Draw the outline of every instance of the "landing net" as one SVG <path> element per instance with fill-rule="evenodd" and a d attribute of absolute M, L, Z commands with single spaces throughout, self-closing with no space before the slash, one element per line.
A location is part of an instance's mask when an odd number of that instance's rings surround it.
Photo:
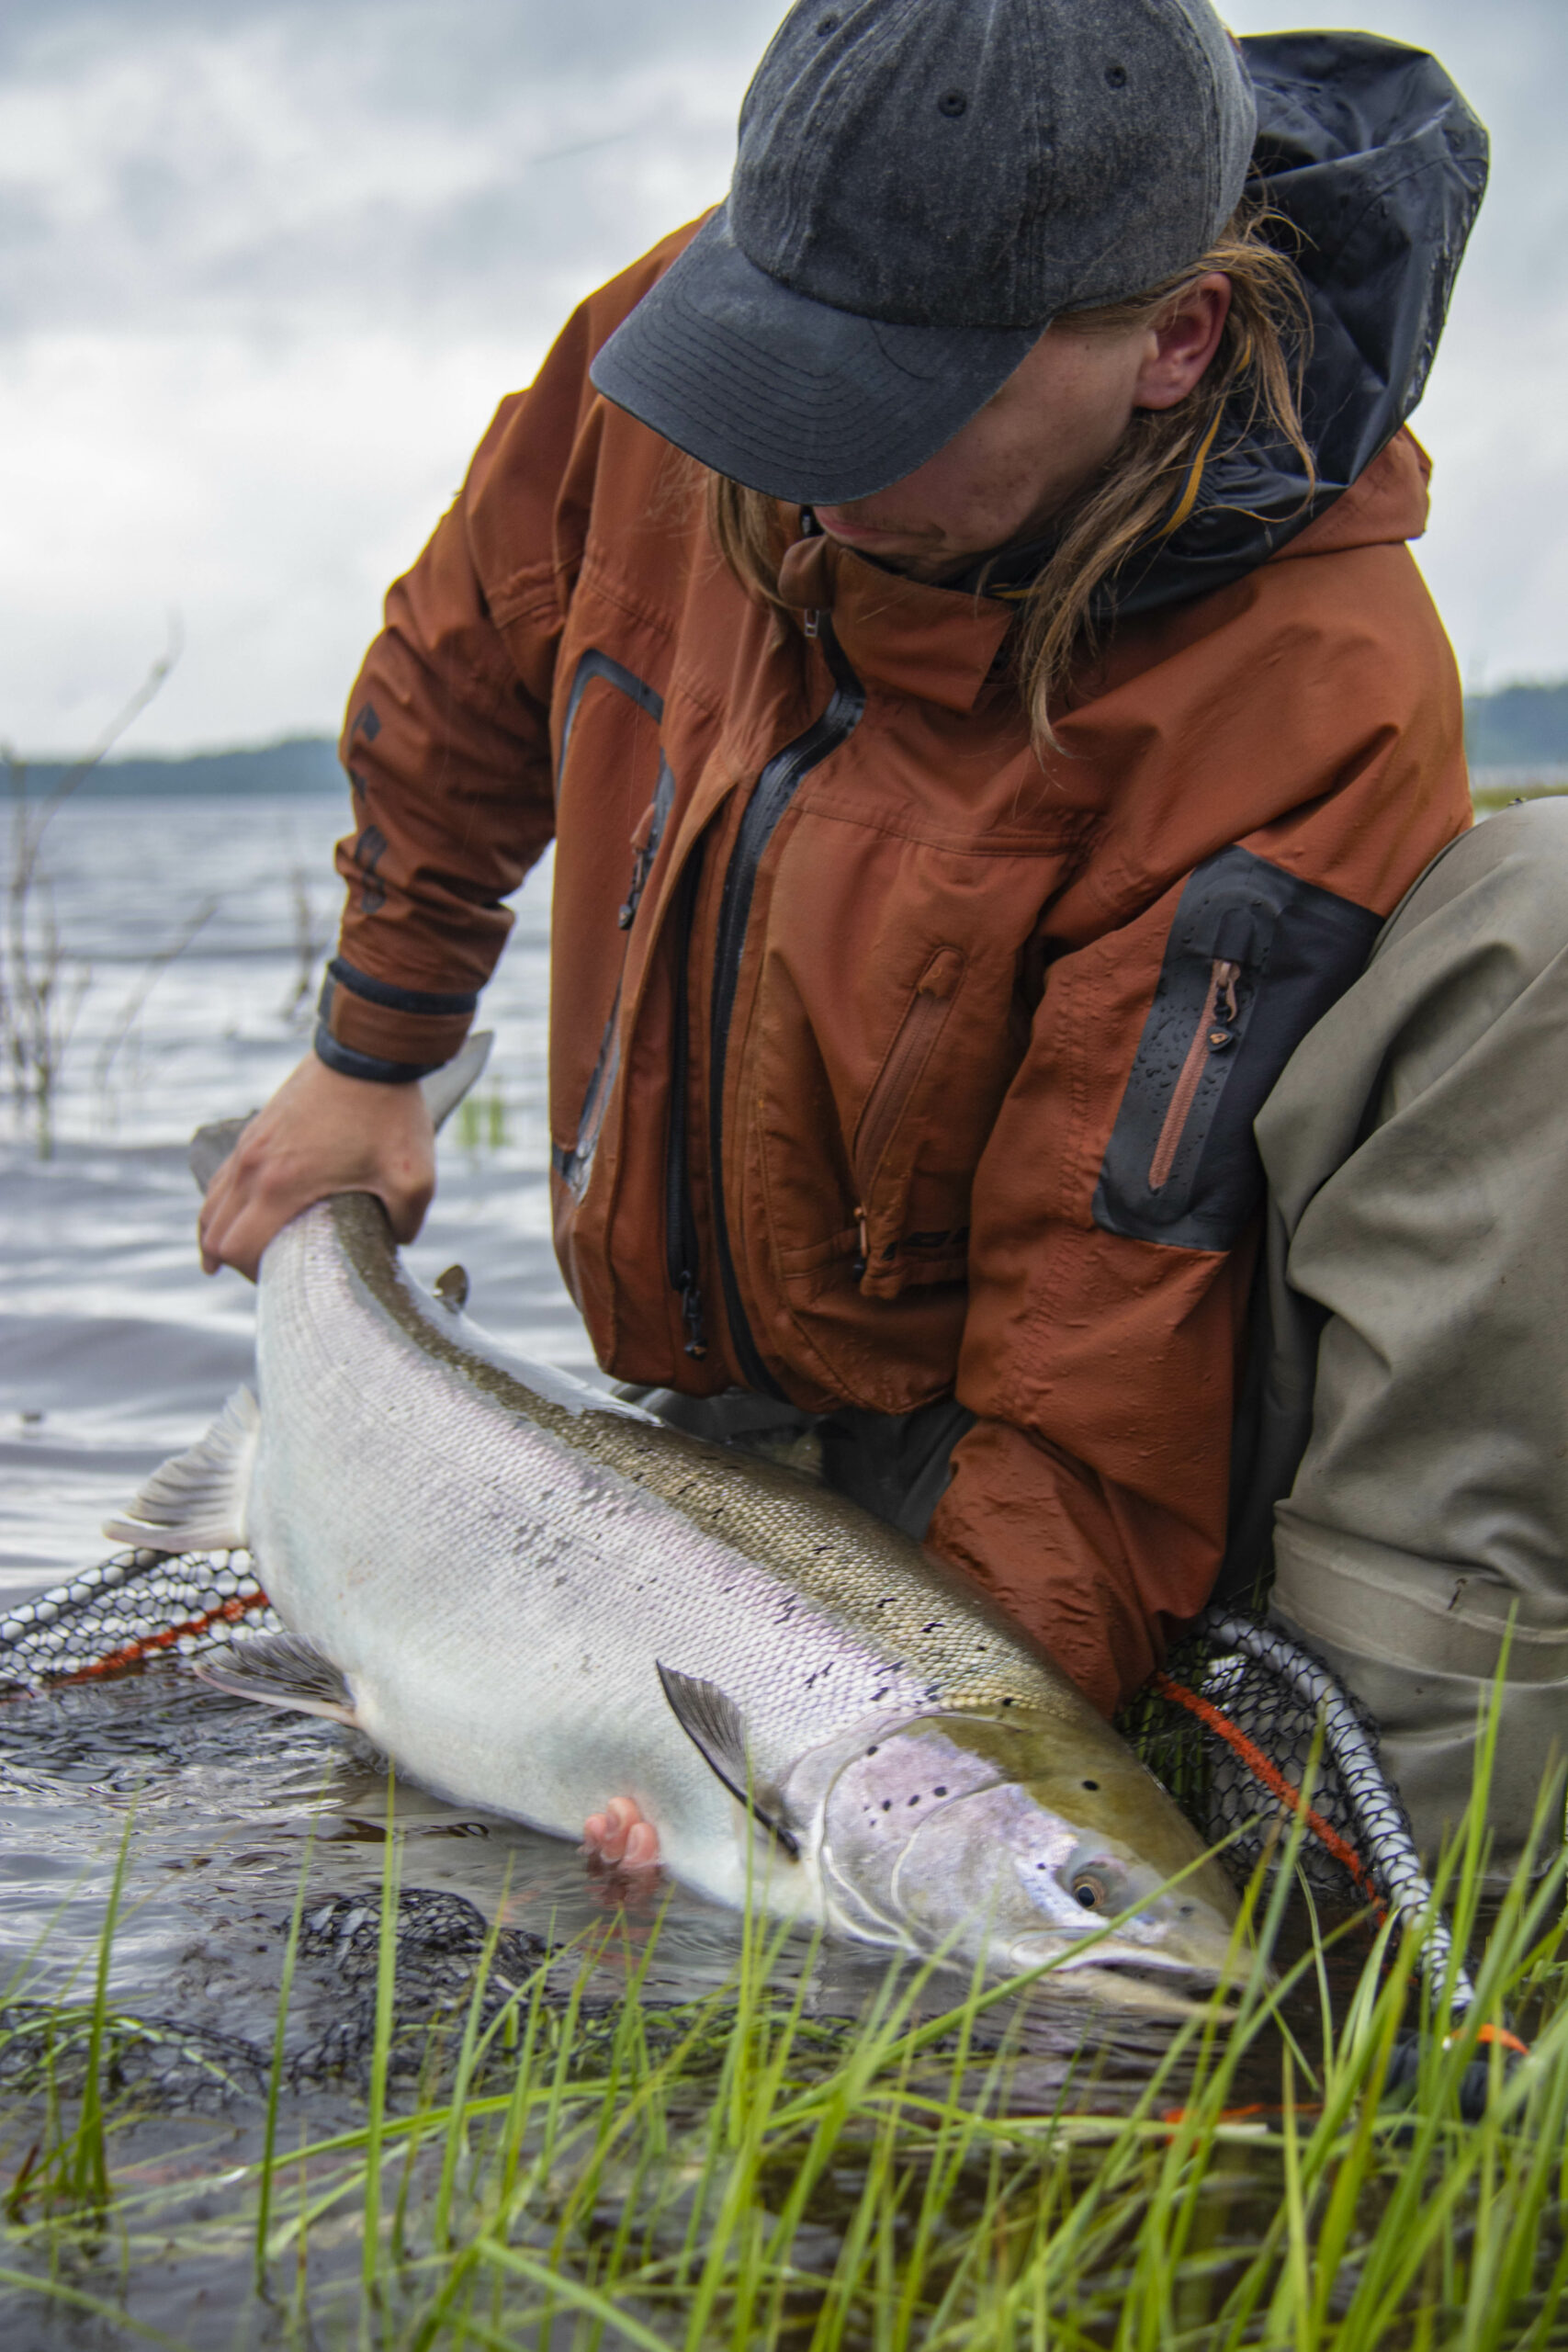
<path fill-rule="evenodd" d="M 1429 1920 L 1423 1967 L 1435 1982 L 1449 1964 L 1450 1949 L 1397 1793 L 1381 1768 L 1375 1725 L 1319 1659 L 1269 1627 L 1234 1611 L 1212 1610 L 1119 1724 L 1134 1747 L 1239 1877 L 1269 1862 L 1299 1834 L 1295 1860 L 1318 1894 L 1350 1907 L 1364 1905 L 1409 1926 Z M 0 1694 L 36 1691 L 144 1670 L 164 1657 L 198 1657 L 259 1632 L 281 1630 L 246 1552 L 172 1555 L 124 1550 L 0 1619 Z M 1472 1997 L 1461 1972 L 1453 1978 L 1456 2008 Z"/>

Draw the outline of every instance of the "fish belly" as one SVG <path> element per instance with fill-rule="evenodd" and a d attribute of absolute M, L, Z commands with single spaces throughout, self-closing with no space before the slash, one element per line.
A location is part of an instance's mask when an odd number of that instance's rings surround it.
<path fill-rule="evenodd" d="M 663 1697 L 655 1661 L 701 1675 L 759 1632 L 732 1623 L 736 1566 L 659 1498 L 606 1471 L 388 1332 L 345 1279 L 285 1280 L 268 1258 L 257 1334 L 262 1427 L 249 1521 L 262 1580 L 286 1625 L 309 1638 L 347 1678 L 363 1728 L 405 1771 L 434 1790 L 571 1838 L 612 1795 L 631 1795 L 659 1828 L 664 1860 L 682 1880 L 733 1904 L 766 1860 L 773 1909 L 815 1915 L 815 1873 L 802 1865 L 773 1867 L 740 1810 L 680 1727 Z"/>

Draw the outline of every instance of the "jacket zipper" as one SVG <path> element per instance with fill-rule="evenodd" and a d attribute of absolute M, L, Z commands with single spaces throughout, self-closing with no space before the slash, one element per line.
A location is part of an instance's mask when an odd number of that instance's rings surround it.
<path fill-rule="evenodd" d="M 1217 958 L 1211 963 L 1207 993 L 1163 1122 L 1146 1178 L 1150 1191 L 1159 1191 L 1169 1180 L 1210 1054 L 1228 1047 L 1234 1040 L 1234 1024 L 1237 1019 L 1236 986 L 1243 967 L 1234 959 Z"/>
<path fill-rule="evenodd" d="M 689 1002 L 689 959 L 695 903 L 703 855 L 699 845 L 680 880 L 674 915 L 675 994 L 665 1180 L 666 1254 L 669 1280 L 680 1297 L 685 1354 L 698 1361 L 707 1354 L 700 1283 L 700 1246 L 690 1192 L 687 1125 L 690 1058 Z"/>
<path fill-rule="evenodd" d="M 853 1214 L 859 1229 L 858 1275 L 864 1273 L 868 1252 L 868 1206 L 877 1169 L 906 1106 L 910 1091 L 949 1017 L 962 972 L 962 958 L 957 950 L 944 947 L 931 959 L 921 975 L 890 1050 L 862 1114 L 853 1150 L 853 1163 L 860 1196 Z"/>
<path fill-rule="evenodd" d="M 848 740 L 863 714 L 866 691 L 841 652 L 828 613 L 807 616 L 834 682 L 834 692 L 825 710 L 804 733 L 766 763 L 746 807 L 724 879 L 719 912 L 711 1013 L 708 1084 L 709 1180 L 716 1252 L 726 1316 L 737 1366 L 749 1388 L 779 1398 L 784 1396 L 762 1362 L 745 1317 L 730 1244 L 724 1193 L 723 1106 L 728 1035 L 758 869 L 774 832 L 806 775 Z M 682 1149 L 678 1171 L 671 1152 L 671 1279 L 682 1288 L 674 1272 L 676 1213 L 691 1217 L 682 1119 Z M 682 1289 L 683 1309 L 695 1295 L 694 1253 L 691 1290 Z"/>

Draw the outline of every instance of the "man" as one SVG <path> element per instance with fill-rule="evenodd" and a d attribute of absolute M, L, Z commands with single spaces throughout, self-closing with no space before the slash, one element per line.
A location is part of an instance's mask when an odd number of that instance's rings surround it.
<path fill-rule="evenodd" d="M 313 1056 L 268 1107 L 205 1204 L 204 1259 L 253 1270 L 278 1224 L 325 1192 L 374 1190 L 408 1238 L 434 1182 L 429 1127 L 413 1080 L 457 1050 L 508 924 L 501 902 L 555 834 L 551 1098 L 558 1252 L 604 1368 L 720 1437 L 813 1422 L 829 1475 L 981 1580 L 1108 1711 L 1138 1687 L 1214 1587 L 1232 1528 L 1254 1538 L 1258 1487 L 1305 1434 L 1242 1375 L 1263 1188 L 1252 1122 L 1298 1045 L 1357 978 L 1384 918 L 1470 817 L 1454 664 L 1404 543 L 1425 522 L 1427 462 L 1405 433 L 1484 176 L 1484 135 L 1433 61 L 1360 36 L 1288 36 L 1235 46 L 1203 0 L 814 0 L 787 17 L 748 96 L 730 198 L 582 306 L 529 392 L 502 403 L 455 507 L 390 599 L 344 738 L 356 825 L 339 856 L 350 899 Z M 619 1810 L 604 1849 L 650 1859 L 656 1830 Z"/>

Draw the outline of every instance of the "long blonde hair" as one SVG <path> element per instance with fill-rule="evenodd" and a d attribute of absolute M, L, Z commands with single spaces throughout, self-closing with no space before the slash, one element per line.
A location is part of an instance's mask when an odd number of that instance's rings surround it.
<path fill-rule="evenodd" d="M 1299 413 L 1299 387 L 1308 345 L 1309 315 L 1293 264 L 1266 235 L 1266 210 L 1250 200 L 1234 217 L 1213 246 L 1188 268 L 1130 300 L 1064 316 L 1062 325 L 1078 333 L 1110 333 L 1149 324 L 1209 273 L 1224 273 L 1232 284 L 1232 301 L 1218 347 L 1198 385 L 1178 405 L 1164 411 L 1137 410 L 1107 465 L 1054 517 L 1055 548 L 1021 595 L 1013 638 L 1014 668 L 1037 749 L 1055 747 L 1051 720 L 1072 674 L 1096 650 L 1095 594 L 1137 546 L 1175 533 L 1190 514 L 1223 427 L 1238 442 L 1262 420 L 1291 447 L 1303 471 L 1303 499 L 1310 498 L 1316 476 Z M 750 595 L 783 611 L 777 574 L 788 537 L 783 503 L 715 473 L 705 481 L 708 530 L 725 562 Z"/>

